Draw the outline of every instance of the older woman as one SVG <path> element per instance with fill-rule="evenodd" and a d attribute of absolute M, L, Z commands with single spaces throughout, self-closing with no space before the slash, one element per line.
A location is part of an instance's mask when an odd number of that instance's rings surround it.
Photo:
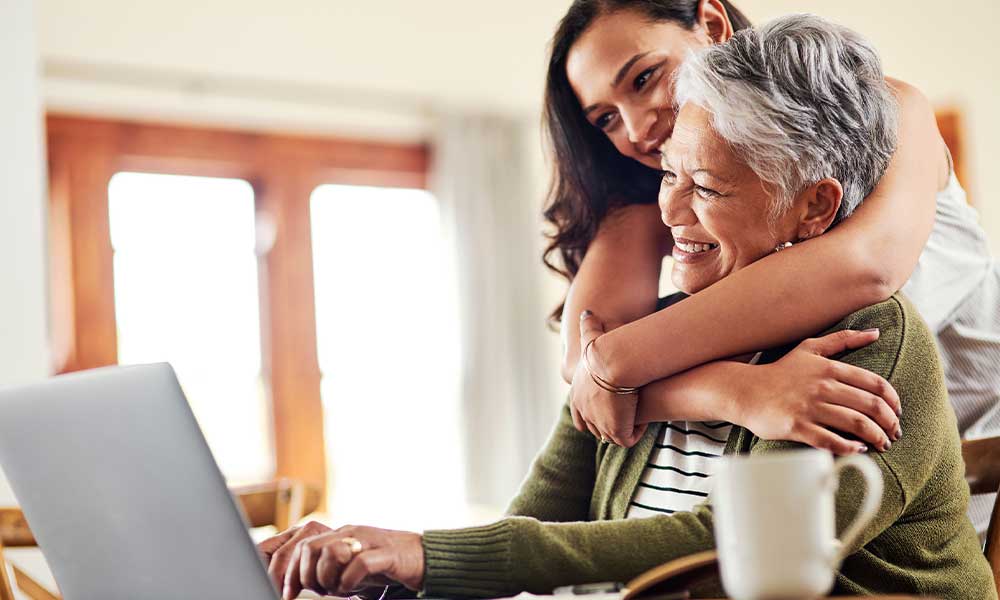
<path fill-rule="evenodd" d="M 848 217 L 881 178 L 896 143 L 896 109 L 874 49 L 854 33 L 812 16 L 795 16 L 737 34 L 730 42 L 702 51 L 684 64 L 676 88 L 681 107 L 671 141 L 665 148 L 661 210 L 681 249 L 672 274 L 675 285 L 691 295 L 795 241 L 818 236 Z M 686 471 L 678 456 L 660 463 L 660 431 L 676 424 L 656 422 L 631 449 L 603 443 L 575 429 L 568 407 L 510 509 L 510 518 L 482 527 L 417 534 L 353 526 L 332 531 L 315 524 L 289 531 L 260 545 L 288 599 L 302 588 L 341 592 L 390 580 L 432 596 L 492 597 L 524 591 L 547 592 L 562 584 L 628 579 L 662 562 L 714 547 L 711 507 L 703 503 L 678 511 L 653 494 L 638 511 L 635 499 L 646 490 L 669 487 L 651 484 L 658 470 Z M 872 458 L 883 474 L 886 490 L 878 514 L 849 553 L 837 578 L 836 593 L 908 592 L 963 599 L 996 598 L 991 575 L 965 511 L 968 499 L 954 414 L 949 406 L 933 337 L 907 300 L 897 296 L 849 315 L 833 331 L 871 330 L 877 341 L 841 356 L 841 362 L 862 367 L 889 380 L 900 394 L 903 426 L 911 433 Z M 720 452 L 761 454 L 790 448 L 791 443 L 763 441 L 743 427 L 713 434 Z M 862 492 L 856 480 L 848 478 L 837 493 L 837 514 L 842 519 L 859 508 Z M 754 358 L 768 364 L 786 354 L 788 349 L 767 351 Z M 698 478 L 711 481 L 710 459 Z M 670 415 L 647 415 L 659 422 Z"/>

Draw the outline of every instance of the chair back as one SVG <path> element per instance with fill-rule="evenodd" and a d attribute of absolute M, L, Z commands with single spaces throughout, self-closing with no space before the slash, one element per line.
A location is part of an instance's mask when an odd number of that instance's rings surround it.
<path fill-rule="evenodd" d="M 282 479 L 265 483 L 231 488 L 232 495 L 239 501 L 250 528 L 273 526 L 280 530 L 286 529 L 317 509 L 321 499 L 321 493 L 318 487 L 289 479 Z M 16 587 L 22 594 L 31 600 L 61 600 L 60 596 L 49 590 L 17 566 L 8 562 L 3 553 L 4 548 L 36 547 L 37 543 L 20 508 L 0 508 L 0 600 L 16 600 L 8 573 L 8 566 L 13 574 Z"/>
<path fill-rule="evenodd" d="M 964 441 L 962 447 L 966 476 L 972 494 L 988 494 L 1000 491 L 1000 437 Z M 997 587 L 998 594 L 1000 594 L 1000 503 L 995 500 L 986 537 L 985 555 L 991 567 Z"/>

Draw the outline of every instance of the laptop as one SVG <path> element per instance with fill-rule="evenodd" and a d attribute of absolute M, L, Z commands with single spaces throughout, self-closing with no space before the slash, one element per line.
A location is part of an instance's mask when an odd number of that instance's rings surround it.
<path fill-rule="evenodd" d="M 56 377 L 42 383 L 0 391 L 0 463 L 66 600 L 161 600 L 193 599 L 274 600 L 277 596 L 246 527 L 245 521 L 217 466 L 169 364 L 105 368 Z"/>

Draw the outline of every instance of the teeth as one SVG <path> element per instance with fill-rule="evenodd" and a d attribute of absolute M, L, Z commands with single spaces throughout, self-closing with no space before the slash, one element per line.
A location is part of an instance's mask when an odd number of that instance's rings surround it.
<path fill-rule="evenodd" d="M 713 244 L 677 242 L 678 247 L 685 252 L 690 253 L 700 253 L 715 249 L 718 245 Z"/>

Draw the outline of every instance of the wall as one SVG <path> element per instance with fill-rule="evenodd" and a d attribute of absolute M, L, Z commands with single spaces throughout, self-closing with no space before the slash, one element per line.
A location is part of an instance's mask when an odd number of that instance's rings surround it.
<path fill-rule="evenodd" d="M 52 108 L 259 127 L 325 132 L 347 132 L 399 138 L 427 137 L 429 116 L 453 107 L 534 118 L 541 92 L 540 79 L 546 41 L 562 9 L 561 2 L 546 3 L 524 0 L 490 3 L 447 0 L 357 2 L 301 1 L 290 4 L 253 0 L 182 0 L 166 3 L 137 3 L 124 0 L 100 0 L 84 3 L 67 0 L 40 0 L 40 38 L 46 69 L 46 102 Z"/>
<path fill-rule="evenodd" d="M 34 4 L 29 0 L 0 1 L 0 257 L 0 281 L 4 281 L 4 292 L 0 297 L 0 386 L 23 383 L 42 378 L 49 373 L 49 362 L 46 318 L 47 310 L 45 248 L 44 162 L 41 105 L 34 21 Z M 32 550 L 17 550 L 8 553 L 20 566 L 47 583 L 51 582 L 40 554 Z M 15 505 L 16 501 L 4 477 L 0 472 L 0 506 Z"/>
<path fill-rule="evenodd" d="M 303 0 L 290 5 L 259 0 L 179 0 L 167 3 L 138 3 L 125 0 L 39 0 L 39 36 L 44 61 L 46 104 L 55 109 L 315 132 L 343 132 L 411 139 L 427 137 L 432 113 L 456 107 L 523 117 L 527 123 L 536 124 L 543 79 L 546 43 L 569 1 L 458 2 L 453 0 L 354 2 Z M 812 10 L 866 33 L 882 51 L 888 72 L 918 85 L 938 104 L 959 106 L 965 113 L 970 172 L 968 185 L 996 247 L 1000 248 L 1000 205 L 985 180 L 1000 158 L 1000 116 L 993 102 L 1000 94 L 1000 54 L 989 31 L 1000 18 L 1000 4 L 995 0 L 967 0 L 954 6 L 931 0 L 735 0 L 757 22 L 788 12 Z"/>
<path fill-rule="evenodd" d="M 4 292 L 0 297 L 0 385 L 16 384 L 44 377 L 48 372 L 45 240 L 44 162 L 41 107 L 39 92 L 32 3 L 26 0 L 0 2 L 0 144 L 0 255 L 6 258 L 0 262 L 0 279 L 4 285 Z"/>

